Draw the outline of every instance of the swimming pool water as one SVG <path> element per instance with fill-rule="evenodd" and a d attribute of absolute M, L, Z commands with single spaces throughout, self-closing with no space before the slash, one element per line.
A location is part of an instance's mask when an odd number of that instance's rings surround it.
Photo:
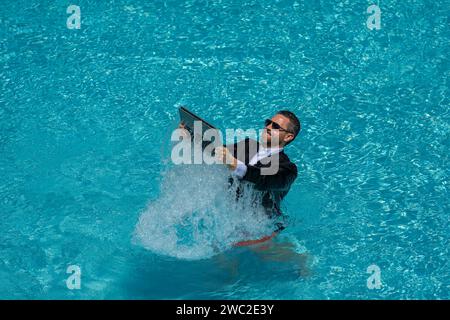
<path fill-rule="evenodd" d="M 1 1 L 0 7 L 0 299 L 190 299 L 194 298 L 277 299 L 450 299 L 449 230 L 449 42 L 449 7 L 445 1 L 293 1 L 289 0 L 145 1 L 75 1 L 81 10 L 81 29 L 66 28 L 68 1 Z M 156 252 L 134 240 L 138 221 L 149 208 L 158 208 L 155 220 L 164 217 L 164 203 L 182 205 L 171 188 L 161 188 L 169 178 L 163 155 L 170 128 L 176 124 L 178 105 L 185 104 L 220 128 L 261 128 L 262 122 L 281 106 L 297 112 L 304 128 L 296 141 L 285 150 L 299 168 L 299 175 L 284 203 L 293 222 L 282 235 L 305 249 L 311 257 L 311 276 L 300 277 L 291 262 L 265 262 L 245 248 L 226 250 L 225 255 L 239 267 L 231 273 L 220 266 L 216 257 L 197 255 L 177 257 L 172 246 Z M 377 4 L 381 7 L 381 30 L 369 30 L 366 25 L 368 5 Z M 68 265 L 81 267 L 81 289 L 69 290 L 66 285 Z M 381 289 L 369 289 L 367 268 L 374 264 L 381 269 Z M 191 197 L 184 196 L 186 206 L 202 199 L 194 192 Z M 217 227 L 213 239 L 219 239 L 223 228 Z M 227 219 L 217 220 L 226 227 Z"/>

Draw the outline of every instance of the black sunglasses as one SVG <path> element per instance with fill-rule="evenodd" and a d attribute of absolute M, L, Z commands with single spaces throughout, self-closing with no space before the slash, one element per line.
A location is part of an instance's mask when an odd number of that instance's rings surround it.
<path fill-rule="evenodd" d="M 289 133 L 294 134 L 293 132 L 283 128 L 277 123 L 273 121 L 270 119 L 266 119 L 265 122 L 265 127 L 269 127 L 267 126 L 272 125 L 272 128 L 276 130 L 284 131 Z"/>

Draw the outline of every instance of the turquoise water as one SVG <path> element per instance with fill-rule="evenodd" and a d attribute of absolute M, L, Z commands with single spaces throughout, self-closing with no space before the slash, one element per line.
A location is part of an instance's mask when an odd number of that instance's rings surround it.
<path fill-rule="evenodd" d="M 81 29 L 71 30 L 66 27 L 68 1 L 1 1 L 0 7 L 0 298 L 30 299 L 161 299 L 221 298 L 252 299 L 450 299 L 449 228 L 449 44 L 449 5 L 444 1 L 381 1 L 381 30 L 369 30 L 366 25 L 368 1 L 120 1 L 75 1 L 81 7 Z M 281 105 L 298 113 L 303 125 L 302 135 L 285 151 L 299 167 L 299 176 L 284 203 L 292 222 L 279 238 L 295 243 L 310 255 L 310 277 L 300 277 L 293 263 L 263 261 L 247 248 L 229 249 L 227 228 L 246 212 L 232 214 L 221 199 L 216 207 L 202 186 L 220 196 L 222 171 L 211 168 L 198 174 L 193 186 L 183 192 L 183 183 L 188 180 L 190 168 L 172 168 L 163 161 L 170 130 L 177 120 L 177 106 L 184 103 L 220 128 L 257 128 Z M 170 222 L 191 221 L 197 216 L 210 218 L 199 239 L 180 239 Z M 66 268 L 72 264 L 81 267 L 81 289 L 68 290 Z M 374 263 L 380 268 L 382 288 L 370 290 L 367 285 L 367 268 Z M 224 268 L 210 249 L 213 242 L 224 244 L 219 251 L 237 266 L 233 273 Z M 140 218 L 148 216 L 147 228 L 138 232 Z"/>

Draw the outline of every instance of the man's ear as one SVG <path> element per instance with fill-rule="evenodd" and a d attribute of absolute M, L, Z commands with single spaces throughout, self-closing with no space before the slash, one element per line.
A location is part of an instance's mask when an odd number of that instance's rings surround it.
<path fill-rule="evenodd" d="M 294 135 L 292 134 L 288 134 L 290 135 L 286 135 L 283 140 L 285 143 L 286 144 L 294 139 Z"/>

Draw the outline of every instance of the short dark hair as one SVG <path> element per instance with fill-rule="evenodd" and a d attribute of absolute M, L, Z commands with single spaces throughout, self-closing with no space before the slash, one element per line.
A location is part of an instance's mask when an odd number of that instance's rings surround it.
<path fill-rule="evenodd" d="M 301 129 L 301 125 L 299 120 L 296 115 L 292 112 L 287 110 L 281 110 L 276 113 L 282 115 L 289 119 L 289 129 L 294 135 L 294 139 L 296 138 Z"/>

